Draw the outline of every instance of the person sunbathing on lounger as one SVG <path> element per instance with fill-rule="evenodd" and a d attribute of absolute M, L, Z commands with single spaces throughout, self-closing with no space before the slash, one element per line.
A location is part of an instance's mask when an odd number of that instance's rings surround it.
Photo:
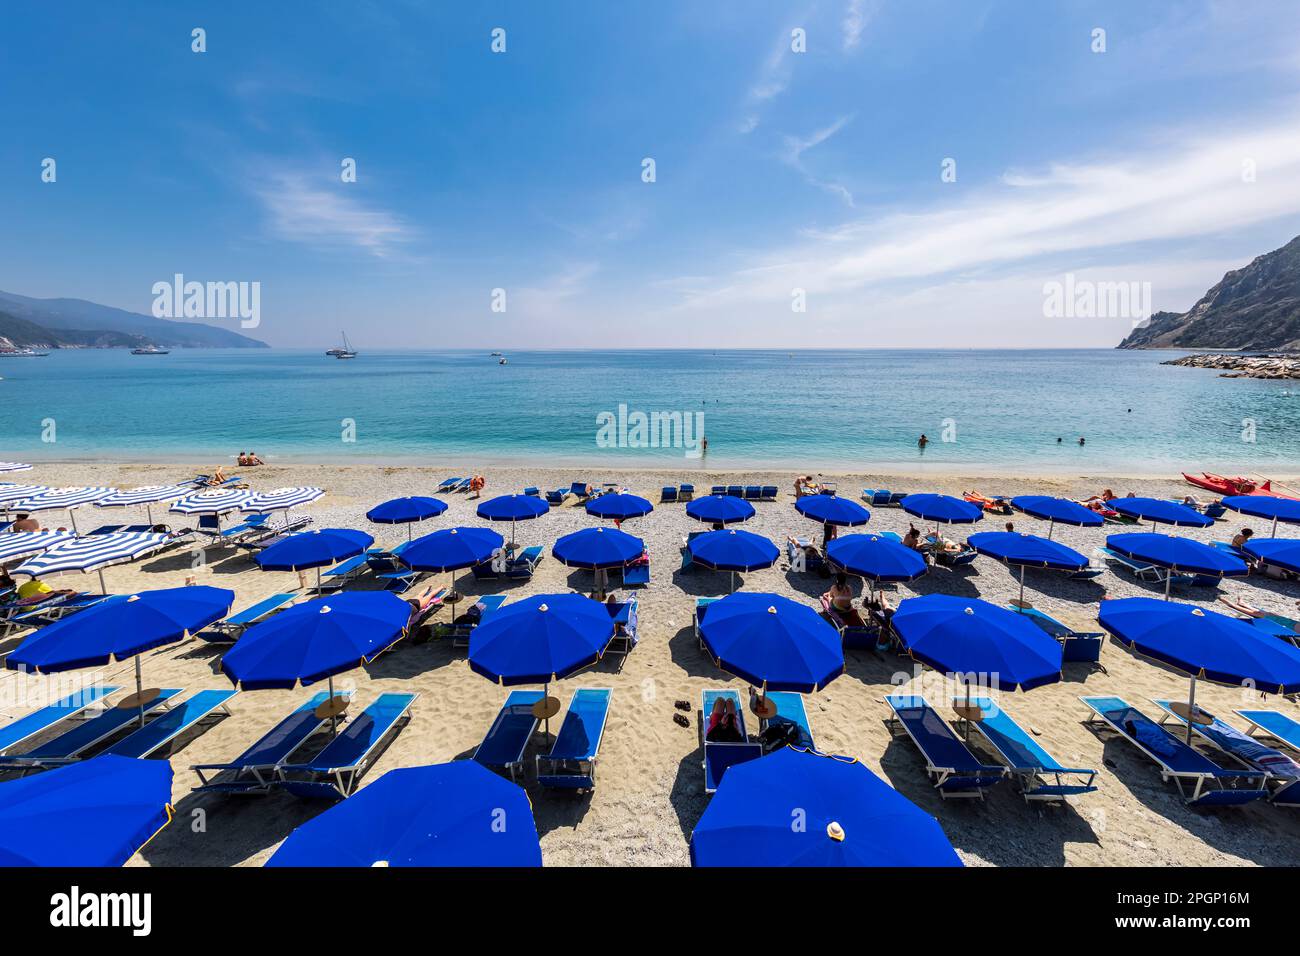
<path fill-rule="evenodd" d="M 31 603 L 42 602 L 50 598 L 66 595 L 72 595 L 76 593 L 73 589 L 54 589 L 36 577 L 32 577 L 29 581 L 18 587 L 16 593 L 19 603 Z"/>
<path fill-rule="evenodd" d="M 1081 503 L 1088 505 L 1094 502 L 1103 502 L 1111 500 L 1116 496 L 1111 489 L 1107 488 L 1099 495 L 1093 495 L 1083 499 Z"/>
<path fill-rule="evenodd" d="M 11 527 L 11 531 L 16 532 L 31 532 L 40 531 L 41 527 L 38 520 L 28 514 L 24 513 L 19 515 Z"/>
<path fill-rule="evenodd" d="M 204 484 L 210 487 L 214 487 L 222 485 L 227 479 L 222 466 L 218 466 L 214 470 L 212 474 L 205 480 Z"/>
<path fill-rule="evenodd" d="M 907 547 L 919 552 L 923 552 L 927 549 L 922 542 L 920 533 L 918 529 L 910 525 L 908 531 L 902 540 L 902 544 Z"/>
<path fill-rule="evenodd" d="M 829 590 L 822 595 L 822 599 L 828 603 L 838 617 L 848 626 L 863 626 L 864 622 L 856 608 L 852 606 L 853 592 L 847 581 L 847 575 L 841 572 L 836 575 L 834 583 Z"/>
<path fill-rule="evenodd" d="M 1253 535 L 1253 529 L 1249 528 L 1243 528 L 1231 541 L 1232 547 L 1240 549 L 1245 545 Z"/>
<path fill-rule="evenodd" d="M 739 730 L 736 709 L 734 701 L 728 697 L 719 696 L 715 700 L 709 719 L 705 737 L 708 742 L 731 742 L 742 743 L 744 739 Z"/>

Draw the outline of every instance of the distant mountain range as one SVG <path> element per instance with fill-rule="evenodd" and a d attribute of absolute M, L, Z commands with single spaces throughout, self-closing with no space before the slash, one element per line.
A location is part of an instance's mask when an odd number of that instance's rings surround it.
<path fill-rule="evenodd" d="M 1180 347 L 1249 350 L 1300 350 L 1300 236 L 1280 248 L 1260 256 L 1243 268 L 1231 271 L 1186 313 L 1156 312 L 1147 323 L 1131 332 L 1117 347 L 1127 349 Z"/>
<path fill-rule="evenodd" d="M 229 329 L 201 323 L 169 320 L 106 306 L 85 300 L 68 298 L 40 299 L 0 291 L 0 339 L 6 339 L 10 346 L 48 348 L 73 347 L 137 347 L 151 343 L 166 347 L 223 348 L 268 348 L 267 344 Z"/>

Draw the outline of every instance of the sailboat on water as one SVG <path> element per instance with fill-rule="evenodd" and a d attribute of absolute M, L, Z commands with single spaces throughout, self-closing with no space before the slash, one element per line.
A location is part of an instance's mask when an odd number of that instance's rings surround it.
<path fill-rule="evenodd" d="M 343 342 L 343 347 L 327 350 L 325 354 L 338 359 L 351 359 L 357 357 L 357 352 L 353 350 L 345 333 L 341 333 Z"/>

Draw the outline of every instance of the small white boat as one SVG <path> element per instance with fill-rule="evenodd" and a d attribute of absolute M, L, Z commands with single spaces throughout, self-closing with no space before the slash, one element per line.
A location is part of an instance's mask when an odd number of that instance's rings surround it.
<path fill-rule="evenodd" d="M 505 357 L 501 357 L 498 364 L 500 365 L 504 365 L 508 364 L 506 359 Z"/>
<path fill-rule="evenodd" d="M 131 355 L 165 355 L 170 354 L 169 350 L 161 348 L 153 343 L 148 345 L 136 348 L 131 351 Z"/>
<path fill-rule="evenodd" d="M 0 357 L 46 357 L 50 353 L 37 351 L 29 347 L 20 347 L 18 348 L 0 350 Z"/>
<path fill-rule="evenodd" d="M 351 359 L 357 356 L 356 351 L 352 349 L 345 333 L 341 333 L 343 341 L 343 347 L 327 350 L 325 354 L 338 359 Z"/>

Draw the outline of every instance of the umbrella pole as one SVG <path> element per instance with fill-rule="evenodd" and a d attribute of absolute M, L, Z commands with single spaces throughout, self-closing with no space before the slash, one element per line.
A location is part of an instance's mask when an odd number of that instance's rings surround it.
<path fill-rule="evenodd" d="M 138 653 L 134 658 L 135 668 L 136 692 L 139 709 L 139 724 L 143 728 L 145 724 L 145 709 L 142 691 L 142 674 L 140 656 Z"/>
<path fill-rule="evenodd" d="M 1054 519 L 1049 519 L 1049 529 L 1048 540 L 1052 540 L 1052 538 L 1054 531 Z"/>
<path fill-rule="evenodd" d="M 408 523 L 408 543 L 413 540 L 413 536 L 412 523 Z"/>
<path fill-rule="evenodd" d="M 1170 600 L 1170 592 L 1173 569 L 1169 567 L 1166 571 L 1166 580 L 1164 598 L 1166 601 Z"/>
<path fill-rule="evenodd" d="M 75 519 L 75 509 L 69 509 L 69 513 L 70 519 L 71 524 L 74 535 L 79 535 Z"/>
<path fill-rule="evenodd" d="M 1275 517 L 1272 528 L 1271 537 L 1276 538 L 1278 522 L 1279 518 Z"/>
<path fill-rule="evenodd" d="M 970 710 L 970 683 L 968 678 L 965 682 L 965 739 L 969 742 L 970 727 L 971 723 Z"/>
<path fill-rule="evenodd" d="M 1196 712 L 1195 698 L 1197 678 L 1192 676 L 1190 682 L 1188 709 L 1188 717 L 1186 723 L 1186 742 L 1189 747 L 1192 743 L 1193 717 Z"/>
<path fill-rule="evenodd" d="M 102 594 L 107 595 L 106 585 L 103 574 L 102 568 L 97 570 L 97 574 L 98 576 Z"/>
<path fill-rule="evenodd" d="M 1021 564 L 1020 573 L 1020 583 L 1019 602 L 1023 607 L 1024 601 L 1025 571 L 1026 566 Z"/>
<path fill-rule="evenodd" d="M 337 718 L 335 714 L 333 705 L 334 689 L 332 674 L 328 678 L 328 698 L 330 709 L 331 735 L 336 734 L 336 728 Z"/>
<path fill-rule="evenodd" d="M 151 504 L 146 503 L 146 511 L 147 519 L 151 529 L 153 528 L 154 524 L 153 517 L 152 519 Z"/>

